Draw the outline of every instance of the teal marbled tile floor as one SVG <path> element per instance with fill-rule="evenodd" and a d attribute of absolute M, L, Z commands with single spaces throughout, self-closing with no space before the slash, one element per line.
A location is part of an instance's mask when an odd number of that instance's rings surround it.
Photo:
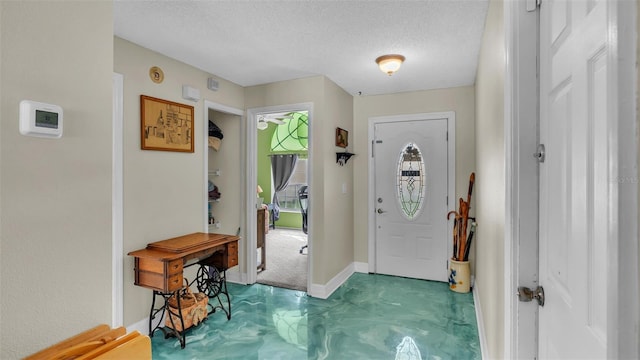
<path fill-rule="evenodd" d="M 249 286 L 228 283 L 232 304 L 232 318 L 228 322 L 223 312 L 215 312 L 203 323 L 187 332 L 186 348 L 182 350 L 176 338 L 165 339 L 162 332 L 156 332 L 152 340 L 153 359 L 347 359 L 351 360 L 366 359 L 481 359 L 474 305 L 471 293 L 463 294 L 451 292 L 447 283 L 443 283 L 379 275 L 356 273 L 326 300 L 307 297 L 306 293 L 257 284 Z"/>

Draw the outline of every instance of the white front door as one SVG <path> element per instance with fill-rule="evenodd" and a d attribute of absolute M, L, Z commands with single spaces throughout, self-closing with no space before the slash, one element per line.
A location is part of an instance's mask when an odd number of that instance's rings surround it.
<path fill-rule="evenodd" d="M 375 210 L 375 268 L 377 273 L 431 280 L 447 281 L 448 240 L 446 215 L 447 211 L 448 176 L 447 119 L 436 119 L 378 123 L 374 125 L 375 138 L 374 142 Z"/>
<path fill-rule="evenodd" d="M 545 293 L 545 304 L 539 310 L 539 358 L 546 359 L 607 358 L 607 241 L 609 234 L 608 184 L 607 175 L 610 167 L 608 154 L 607 127 L 608 79 L 610 75 L 607 48 L 607 1 L 569 1 L 547 0 L 541 4 L 541 30 L 540 34 L 541 76 L 540 142 L 546 146 L 545 160 L 540 165 L 540 253 L 539 278 Z"/>

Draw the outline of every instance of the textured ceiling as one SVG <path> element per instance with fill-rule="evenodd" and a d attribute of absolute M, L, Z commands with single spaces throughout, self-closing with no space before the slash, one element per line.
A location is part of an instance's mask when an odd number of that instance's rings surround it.
<path fill-rule="evenodd" d="M 369 1 L 273 1 L 152 1 L 116 0 L 114 7 L 114 31 L 117 36 L 243 86 L 248 86 L 320 75 L 325 75 L 352 95 L 370 95 L 474 85 L 481 40 L 489 0 Z M 377 56 L 398 52 L 406 57 L 406 61 L 398 72 L 392 76 L 382 73 L 374 62 Z"/>

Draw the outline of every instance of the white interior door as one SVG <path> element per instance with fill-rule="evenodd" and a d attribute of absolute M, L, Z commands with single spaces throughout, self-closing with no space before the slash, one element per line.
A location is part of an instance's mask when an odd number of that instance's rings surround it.
<path fill-rule="evenodd" d="M 447 120 L 443 119 L 378 123 L 374 125 L 375 138 L 374 142 L 375 210 L 375 257 L 377 273 L 441 281 L 447 281 L 448 238 L 447 233 L 447 195 L 448 191 Z"/>
<path fill-rule="evenodd" d="M 608 79 L 611 75 L 608 69 L 607 42 L 607 5 L 605 1 L 567 1 L 550 0 L 542 2 L 540 43 L 541 61 L 541 95 L 540 142 L 546 146 L 545 160 L 540 166 L 540 282 L 545 292 L 545 303 L 539 312 L 539 359 L 571 358 L 606 358 L 607 341 L 607 246 L 609 213 L 607 176 L 609 169 L 607 130 Z"/>

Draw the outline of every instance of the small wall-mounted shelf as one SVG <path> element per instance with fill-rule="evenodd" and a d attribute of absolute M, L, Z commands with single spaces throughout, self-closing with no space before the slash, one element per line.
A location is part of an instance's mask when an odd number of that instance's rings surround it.
<path fill-rule="evenodd" d="M 337 162 L 340 166 L 344 166 L 350 158 L 357 154 L 346 152 L 336 152 L 336 160 Z"/>

